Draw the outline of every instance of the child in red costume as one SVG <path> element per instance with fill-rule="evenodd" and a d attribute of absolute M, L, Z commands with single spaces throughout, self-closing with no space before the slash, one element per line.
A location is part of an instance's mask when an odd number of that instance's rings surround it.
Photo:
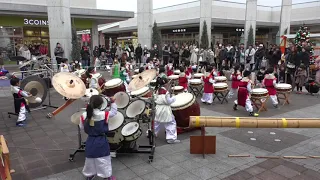
<path fill-rule="evenodd" d="M 185 69 L 184 67 L 180 67 L 180 71 L 181 73 L 179 75 L 179 86 L 180 86 L 184 87 L 184 91 L 187 92 L 188 90 L 188 79 L 192 78 L 191 77 L 191 75 L 190 73 L 188 77 L 186 74 Z"/>
<path fill-rule="evenodd" d="M 253 112 L 253 108 L 252 103 L 250 99 L 250 94 L 252 91 L 252 83 L 250 79 L 251 73 L 251 71 L 246 71 L 248 70 L 244 71 L 242 80 L 239 83 L 238 95 L 238 99 L 233 102 L 235 103 L 233 108 L 234 110 L 238 110 L 237 106 L 239 105 L 245 107 L 246 111 L 249 112 L 250 117 L 251 116 L 259 116 L 259 115 Z"/>
<path fill-rule="evenodd" d="M 231 89 L 228 95 L 228 98 L 231 99 L 234 94 L 237 93 L 239 86 L 240 81 L 242 78 L 240 70 L 240 66 L 238 65 L 237 64 L 234 68 L 234 72 L 231 74 L 230 78 L 232 81 Z"/>
<path fill-rule="evenodd" d="M 170 59 L 168 64 L 166 66 L 167 76 L 170 76 L 174 74 L 172 60 Z"/>
<path fill-rule="evenodd" d="M 204 92 L 202 97 L 201 100 L 204 103 L 212 104 L 213 100 L 213 96 L 214 90 L 213 84 L 215 83 L 214 78 L 211 72 L 212 72 L 213 69 L 212 66 L 208 66 L 205 74 L 202 78 L 202 79 L 204 83 Z"/>
<path fill-rule="evenodd" d="M 264 79 L 262 83 L 264 87 L 268 90 L 269 95 L 273 105 L 276 108 L 278 108 L 277 92 L 276 88 L 277 82 L 276 83 L 277 79 L 274 75 L 273 72 L 274 72 L 274 68 L 268 68 L 267 70 L 267 74 L 266 74 Z"/>

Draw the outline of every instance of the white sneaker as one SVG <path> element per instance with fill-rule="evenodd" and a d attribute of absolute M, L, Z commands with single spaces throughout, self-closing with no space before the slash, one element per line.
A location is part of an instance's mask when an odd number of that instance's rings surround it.
<path fill-rule="evenodd" d="M 182 141 L 175 139 L 177 140 L 167 140 L 168 145 L 169 144 L 173 144 L 180 143 Z"/>

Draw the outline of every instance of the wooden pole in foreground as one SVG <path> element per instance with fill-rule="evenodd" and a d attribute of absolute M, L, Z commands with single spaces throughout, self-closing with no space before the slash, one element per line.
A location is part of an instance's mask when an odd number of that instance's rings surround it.
<path fill-rule="evenodd" d="M 202 116 L 190 116 L 190 120 L 189 125 L 191 127 L 224 127 L 247 128 L 320 128 L 320 118 L 273 118 L 239 117 L 224 117 Z"/>

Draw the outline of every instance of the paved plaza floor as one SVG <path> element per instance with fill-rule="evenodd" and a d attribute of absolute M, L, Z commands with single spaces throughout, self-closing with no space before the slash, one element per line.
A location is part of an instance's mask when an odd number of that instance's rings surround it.
<path fill-rule="evenodd" d="M 156 140 L 157 146 L 153 163 L 148 163 L 148 154 L 132 154 L 120 155 L 112 159 L 113 174 L 120 180 L 216 180 L 220 179 L 231 180 L 280 180 L 284 179 L 309 180 L 320 179 L 320 159 L 258 159 L 254 156 L 320 156 L 320 131 L 316 129 L 245 129 L 223 128 L 206 128 L 206 135 L 217 135 L 217 154 L 206 155 L 204 159 L 201 155 L 190 155 L 190 135 L 200 134 L 199 130 L 178 136 L 183 141 L 179 144 L 169 145 L 165 143 L 164 132 Z M 70 122 L 70 116 L 83 106 L 83 102 L 77 100 L 54 118 L 48 120 L 45 115 L 54 110 L 49 108 L 43 110 L 35 111 L 30 114 L 27 127 L 15 127 L 16 117 L 8 118 L 7 112 L 13 110 L 13 100 L 8 87 L 0 87 L 0 134 L 4 135 L 8 143 L 11 157 L 11 166 L 16 172 L 12 174 L 13 180 L 27 180 L 31 179 L 46 180 L 80 180 L 85 179 L 81 173 L 84 162 L 84 153 L 77 154 L 73 163 L 68 161 L 69 156 L 77 147 L 77 127 Z M 259 113 L 263 117 L 280 117 L 319 118 L 320 98 L 304 94 L 299 95 L 292 93 L 291 98 L 291 104 L 275 109 L 268 103 L 268 111 Z M 232 100 L 227 104 L 221 104 L 217 102 L 210 106 L 201 104 L 201 114 L 206 116 L 237 117 L 248 116 L 243 107 L 236 111 L 232 111 Z M 52 88 L 52 104 L 58 106 L 65 102 Z M 228 158 L 229 154 L 249 154 L 251 157 L 233 158 Z M 147 144 L 147 139 L 143 136 L 139 139 L 138 144 Z"/>

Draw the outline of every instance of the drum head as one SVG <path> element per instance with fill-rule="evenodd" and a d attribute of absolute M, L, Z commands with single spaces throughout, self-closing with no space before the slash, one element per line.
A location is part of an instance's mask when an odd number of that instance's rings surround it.
<path fill-rule="evenodd" d="M 112 79 L 106 82 L 105 85 L 106 88 L 111 87 L 113 87 L 117 85 L 121 84 L 122 80 L 119 78 L 114 78 L 116 79 Z"/>
<path fill-rule="evenodd" d="M 112 131 L 118 129 L 124 122 L 124 117 L 122 113 L 118 111 L 116 115 L 108 120 L 108 123 L 109 131 Z"/>
<path fill-rule="evenodd" d="M 226 83 L 218 83 L 214 84 L 214 87 L 220 87 L 221 88 L 228 87 L 228 84 Z"/>
<path fill-rule="evenodd" d="M 290 84 L 280 83 L 278 85 L 277 83 L 277 88 L 280 88 L 291 89 L 292 87 Z"/>
<path fill-rule="evenodd" d="M 85 69 L 81 69 L 78 71 L 80 76 L 84 75 L 86 72 L 86 70 Z"/>
<path fill-rule="evenodd" d="M 185 88 L 182 86 L 175 86 L 171 88 L 176 91 L 179 90 L 177 91 L 182 90 Z"/>
<path fill-rule="evenodd" d="M 126 110 L 126 116 L 129 118 L 133 118 L 137 116 L 138 115 L 142 114 L 144 112 L 146 105 L 144 101 L 140 100 L 136 100 L 129 104 L 129 105 Z"/>
<path fill-rule="evenodd" d="M 144 94 L 149 91 L 149 87 L 144 87 L 135 91 L 132 91 L 131 94 L 133 96 L 139 96 Z"/>
<path fill-rule="evenodd" d="M 139 123 L 135 122 L 131 122 L 127 124 L 122 128 L 121 133 L 123 136 L 129 136 L 135 133 L 140 127 Z"/>
<path fill-rule="evenodd" d="M 171 107 L 175 108 L 183 106 L 190 103 L 194 98 L 194 95 L 190 93 L 182 93 L 180 94 L 179 94 L 175 96 L 176 100 L 175 102 L 171 104 Z"/>
<path fill-rule="evenodd" d="M 194 77 L 201 77 L 205 75 L 202 73 L 196 73 L 195 72 Z"/>
<path fill-rule="evenodd" d="M 255 93 L 259 94 L 268 93 L 268 90 L 263 88 L 255 88 L 257 89 L 252 89 L 252 92 Z"/>
<path fill-rule="evenodd" d="M 122 109 L 128 106 L 129 102 L 130 102 L 130 98 L 128 94 L 125 92 L 119 92 L 114 95 L 115 101 L 116 104 L 118 108 Z"/>
<path fill-rule="evenodd" d="M 108 97 L 102 96 L 103 100 L 103 104 L 101 106 L 100 110 L 105 111 L 109 106 L 110 99 Z"/>
<path fill-rule="evenodd" d="M 190 82 L 192 84 L 200 84 L 201 83 L 201 79 L 191 79 Z"/>
<path fill-rule="evenodd" d="M 228 79 L 224 76 L 218 76 L 214 78 L 217 80 L 226 80 Z"/>
<path fill-rule="evenodd" d="M 98 73 L 96 73 L 92 75 L 94 79 L 95 78 L 101 78 L 102 76 L 102 74 Z"/>
<path fill-rule="evenodd" d="M 179 77 L 179 75 L 171 75 L 167 78 L 170 79 L 178 79 Z"/>

